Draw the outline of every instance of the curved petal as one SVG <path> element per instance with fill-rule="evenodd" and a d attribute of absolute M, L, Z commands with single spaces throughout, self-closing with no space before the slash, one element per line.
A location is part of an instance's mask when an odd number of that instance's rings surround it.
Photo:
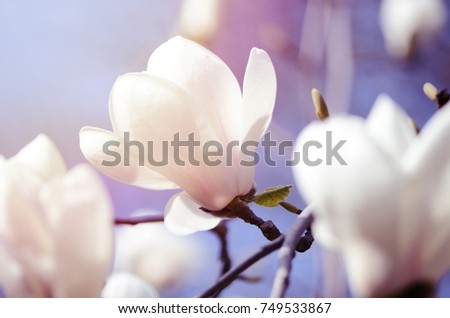
<path fill-rule="evenodd" d="M 197 231 L 209 230 L 215 227 L 220 223 L 221 219 L 205 212 L 201 211 L 199 205 L 195 203 L 187 193 L 181 192 L 182 193 L 175 194 L 169 201 L 166 206 L 165 213 L 165 226 L 173 233 L 179 235 L 184 235 L 191 234 Z"/>
<path fill-rule="evenodd" d="M 410 213 L 404 216 L 403 228 L 408 230 L 415 235 L 414 242 L 404 244 L 410 247 L 410 258 L 414 258 L 422 265 L 418 270 L 425 269 L 428 274 L 432 273 L 432 279 L 436 279 L 436 273 L 443 269 L 439 266 L 432 266 L 431 273 L 423 264 L 433 264 L 434 260 L 433 254 L 440 250 L 440 244 L 447 239 L 442 230 L 446 227 L 443 223 L 446 217 L 448 204 L 446 205 L 447 193 L 442 194 L 442 190 L 448 187 L 446 179 L 446 170 L 450 162 L 450 150 L 447 143 L 450 138 L 450 108 L 444 107 L 430 119 L 403 158 L 403 167 L 408 179 L 408 187 L 405 191 L 403 211 Z M 425 244 L 427 250 L 414 248 L 416 244 Z M 415 217 L 410 217 L 413 212 Z M 445 253 L 440 256 L 445 258 Z M 442 264 L 447 263 L 442 260 Z"/>
<path fill-rule="evenodd" d="M 296 143 L 295 151 L 303 154 L 303 160 L 294 170 L 294 175 L 301 192 L 306 200 L 313 203 L 316 217 L 314 224 L 314 229 L 315 236 L 320 243 L 339 251 L 346 257 L 363 257 L 363 255 L 354 255 L 351 250 L 356 242 L 370 246 L 381 254 L 384 260 L 379 263 L 395 263 L 398 258 L 397 237 L 397 229 L 400 225 L 397 214 L 399 208 L 398 199 L 401 193 L 403 178 L 396 162 L 385 155 L 370 137 L 362 120 L 358 118 L 348 117 L 336 117 L 324 122 L 316 122 L 309 125 L 302 131 Z M 342 165 L 336 161 L 326 162 L 326 151 L 338 144 L 341 140 L 345 142 L 338 151 L 346 165 Z M 319 144 L 323 146 L 313 154 L 307 145 L 313 145 L 318 148 Z M 402 277 L 391 277 L 392 272 L 384 272 L 385 278 L 394 279 L 402 279 Z M 320 165 L 313 161 L 317 158 L 323 159 Z M 355 260 L 351 260 L 352 264 L 358 264 Z M 349 276 L 357 269 L 353 268 Z"/>
<path fill-rule="evenodd" d="M 276 94 L 276 75 L 270 57 L 264 50 L 253 48 L 250 54 L 245 74 L 243 86 L 242 115 L 241 139 L 242 147 L 246 147 L 249 151 L 254 151 L 256 147 L 245 145 L 259 141 L 270 123 L 275 102 Z M 254 166 L 243 166 L 241 162 L 235 162 L 238 167 L 239 187 L 239 192 L 243 194 L 247 193 L 251 188 L 254 181 Z M 243 153 L 235 157 L 246 161 L 250 161 L 254 158 L 246 158 Z"/>
<path fill-rule="evenodd" d="M 369 115 L 366 122 L 367 128 L 372 138 L 387 154 L 389 156 L 396 159 L 400 164 L 400 160 L 415 139 L 417 135 L 413 128 L 408 124 L 409 119 L 408 115 L 387 95 L 381 93 L 377 98 Z"/>
<path fill-rule="evenodd" d="M 130 153 L 124 154 L 123 141 L 118 139 L 112 132 L 97 128 L 91 127 L 83 127 L 80 131 L 80 147 L 83 154 L 90 163 L 100 171 L 113 179 L 124 183 L 131 184 L 141 187 L 154 190 L 167 189 L 176 189 L 178 186 L 144 165 L 140 165 L 138 158 L 133 157 Z M 124 156 L 129 154 L 130 160 L 129 165 L 125 167 Z"/>
<path fill-rule="evenodd" d="M 47 185 L 42 191 L 40 201 L 45 210 L 55 240 L 55 268 L 52 281 L 54 297 L 98 297 L 102 288 L 112 261 L 112 211 L 109 198 L 104 188 L 96 174 L 89 166 L 83 164 L 75 167 L 62 178 L 54 181 Z"/>
<path fill-rule="evenodd" d="M 404 157 L 404 164 L 406 172 L 424 184 L 432 185 L 435 179 L 436 181 L 449 160 L 450 156 L 450 147 L 447 146 L 450 139 L 450 107 L 444 107 L 434 115 L 427 123 L 421 131 L 418 137 Z"/>
<path fill-rule="evenodd" d="M 217 166 L 206 164 L 203 150 L 207 142 L 219 140 L 211 129 L 212 125 L 203 115 L 202 111 L 191 97 L 174 84 L 163 79 L 143 73 L 132 73 L 119 77 L 111 91 L 110 112 L 116 135 L 127 136 L 132 143 L 137 143 L 129 148 L 133 156 L 139 157 L 138 152 L 144 152 L 149 157 L 141 159 L 147 166 L 187 191 L 194 200 L 201 205 L 211 210 L 220 210 L 239 194 L 236 172 L 233 166 L 227 164 L 225 144 L 219 144 L 222 148 L 221 162 Z"/>
<path fill-rule="evenodd" d="M 211 125 L 215 130 L 222 143 L 234 140 L 239 140 L 240 128 L 240 119 L 241 93 L 239 85 L 234 75 L 225 63 L 213 53 L 200 45 L 182 37 L 176 36 L 160 46 L 154 51 L 148 62 L 147 72 L 172 82 L 179 86 L 194 97 Z"/>
<path fill-rule="evenodd" d="M 40 134 L 33 140 L 24 147 L 14 156 L 9 159 L 8 161 L 17 162 L 31 169 L 45 181 L 49 180 L 55 176 L 64 174 L 67 170 L 63 159 L 59 151 L 55 145 L 46 135 Z"/>
<path fill-rule="evenodd" d="M 108 280 L 101 293 L 101 298 L 155 298 L 159 296 L 159 294 L 157 290 L 150 286 L 144 281 L 137 276 L 129 273 L 124 272 L 120 272 L 112 275 Z"/>
<path fill-rule="evenodd" d="M 271 60 L 269 56 L 264 50 L 253 48 L 250 54 L 245 74 L 243 85 L 242 120 L 241 141 L 252 140 L 259 141 L 270 123 L 272 116 L 273 109 L 275 104 L 277 83 L 275 71 Z"/>

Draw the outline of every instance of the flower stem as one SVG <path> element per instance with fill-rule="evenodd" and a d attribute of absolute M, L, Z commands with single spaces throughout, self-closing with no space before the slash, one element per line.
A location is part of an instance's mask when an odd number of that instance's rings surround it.
<path fill-rule="evenodd" d="M 292 260 L 295 255 L 295 252 L 301 242 L 301 238 L 306 237 L 306 235 L 302 237 L 302 234 L 312 225 L 313 217 L 308 207 L 305 211 L 306 217 L 298 216 L 293 224 L 285 235 L 285 239 L 279 253 L 279 267 L 276 273 L 270 297 L 284 297 L 286 291 L 289 285 L 289 278 L 292 266 Z"/>
<path fill-rule="evenodd" d="M 247 223 L 255 225 L 260 229 L 262 233 L 268 240 L 272 241 L 281 236 L 281 232 L 279 230 L 271 220 L 265 221 L 254 214 L 254 213 L 247 205 L 245 210 L 244 208 L 237 216 Z"/>
<path fill-rule="evenodd" d="M 130 218 L 126 219 L 122 219 L 118 218 L 114 220 L 115 225 L 135 225 L 143 223 L 162 222 L 164 221 L 164 215 L 162 214 L 155 214 L 153 215 L 137 216 Z"/>

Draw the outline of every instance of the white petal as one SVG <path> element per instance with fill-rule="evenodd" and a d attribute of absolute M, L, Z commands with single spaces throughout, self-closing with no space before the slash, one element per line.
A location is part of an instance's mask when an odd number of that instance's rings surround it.
<path fill-rule="evenodd" d="M 55 270 L 53 280 L 53 297 L 98 297 L 105 281 L 112 259 L 112 212 L 109 197 L 95 172 L 88 165 L 79 165 L 72 169 L 61 179 L 53 181 L 42 190 L 41 201 L 46 210 L 47 215 L 55 240 Z"/>
<path fill-rule="evenodd" d="M 449 197 L 450 185 L 450 162 L 441 173 L 441 178 L 435 180 L 434 187 L 424 194 L 425 198 L 430 202 L 427 209 L 423 210 L 423 214 L 426 215 L 427 224 L 423 224 L 422 230 L 425 234 L 422 242 L 423 246 L 422 250 L 424 255 L 422 255 L 424 274 L 425 278 L 435 281 L 441 278 L 444 273 L 450 269 L 450 253 L 448 248 L 450 245 L 450 201 Z"/>
<path fill-rule="evenodd" d="M 349 285 L 356 297 L 378 297 L 388 295 L 395 291 L 402 286 L 402 282 L 387 274 L 395 273 L 395 269 L 393 265 L 393 261 L 387 257 L 383 250 L 369 242 L 364 241 L 360 242 L 356 240 L 350 243 L 344 251 L 344 259 L 349 279 Z"/>
<path fill-rule="evenodd" d="M 179 235 L 185 235 L 200 231 L 209 230 L 215 227 L 220 223 L 221 219 L 200 210 L 200 206 L 193 201 L 187 193 L 181 192 L 182 193 L 175 194 L 169 201 L 166 206 L 165 213 L 165 226 L 173 233 Z"/>
<path fill-rule="evenodd" d="M 403 165 L 405 172 L 409 178 L 408 187 L 405 191 L 404 206 L 403 210 L 414 214 L 414 218 L 405 214 L 403 229 L 408 230 L 415 237 L 411 243 L 405 243 L 404 250 L 409 246 L 410 252 L 420 264 L 420 268 L 425 269 L 427 275 L 435 280 L 437 273 L 442 274 L 443 267 L 448 263 L 445 259 L 446 254 L 441 254 L 441 258 L 436 258 L 436 253 L 441 251 L 441 244 L 446 241 L 445 229 L 446 225 L 446 216 L 448 212 L 447 193 L 444 194 L 440 191 L 446 191 L 448 184 L 446 171 L 449 164 L 450 152 L 448 141 L 450 137 L 450 108 L 444 107 L 431 118 L 422 130 L 418 137 L 404 156 Z M 418 244 L 426 246 L 426 248 L 416 251 L 414 256 L 414 248 Z"/>
<path fill-rule="evenodd" d="M 2 269 L 0 272 L 0 289 L 4 292 L 7 297 L 31 297 L 35 296 L 30 289 L 23 268 L 17 260 L 12 255 L 11 251 L 8 251 L 8 245 L 5 241 L 0 238 L 0 265 Z"/>
<path fill-rule="evenodd" d="M 388 95 L 382 94 L 377 97 L 377 98 L 369 115 L 366 122 L 367 128 L 372 138 L 387 154 L 387 155 L 400 161 L 400 159 L 410 146 L 416 136 L 416 133 L 408 123 L 409 117 Z"/>
<path fill-rule="evenodd" d="M 264 50 L 253 48 L 250 54 L 245 74 L 243 86 L 241 143 L 259 141 L 270 123 L 275 102 L 276 94 L 276 78 L 275 71 L 269 56 Z M 249 167 L 243 166 L 240 162 L 236 162 L 236 166 L 239 166 L 238 174 L 239 178 L 239 192 L 243 194 L 247 193 L 252 187 L 254 180 L 254 166 Z M 252 158 L 247 158 L 243 154 L 235 156 L 246 161 L 252 160 Z M 254 151 L 254 147 L 247 147 L 247 149 Z"/>
<path fill-rule="evenodd" d="M 129 273 L 124 272 L 120 272 L 112 275 L 108 280 L 106 284 L 101 293 L 101 298 L 155 298 L 159 296 L 158 291 L 152 287 L 147 284 L 141 279 L 139 277 Z"/>
<path fill-rule="evenodd" d="M 195 98 L 209 122 L 216 132 L 221 142 L 239 140 L 240 128 L 240 121 L 241 93 L 239 85 L 234 75 L 225 63 L 212 52 L 192 41 L 176 36 L 160 46 L 154 51 L 148 62 L 147 72 L 175 83 Z"/>
<path fill-rule="evenodd" d="M 66 166 L 59 151 L 55 145 L 46 135 L 41 134 L 19 151 L 14 157 L 10 158 L 10 161 L 18 162 L 23 165 L 31 169 L 44 180 L 48 180 L 55 176 L 60 175 L 66 172 Z"/>
<path fill-rule="evenodd" d="M 80 147 L 83 154 L 88 161 L 101 172 L 116 180 L 124 183 L 131 184 L 141 187 L 155 190 L 164 189 L 174 189 L 179 187 L 174 183 L 145 166 L 139 164 L 139 160 L 130 154 L 130 161 L 128 166 L 125 167 L 123 145 L 123 141 L 118 139 L 113 133 L 102 129 L 90 127 L 83 127 L 80 131 Z M 108 143 L 112 145 L 104 149 Z M 107 153 L 105 152 L 115 152 L 115 154 Z"/>
<path fill-rule="evenodd" d="M 135 73 L 122 76 L 116 81 L 111 93 L 110 112 L 116 135 L 124 135 L 128 132 L 131 141 L 141 142 L 141 149 L 136 146 L 129 147 L 136 157 L 138 151 L 146 153 L 143 160 L 147 166 L 178 185 L 190 194 L 197 203 L 211 210 L 223 209 L 235 196 L 240 195 L 236 169 L 232 166 L 226 164 L 226 160 L 222 160 L 220 166 L 212 166 L 204 163 L 203 146 L 207 141 L 218 141 L 217 137 L 211 129 L 212 125 L 203 115 L 202 111 L 191 97 L 174 84 L 163 79 L 143 73 Z M 200 144 L 191 146 L 175 147 L 172 143 L 176 137 L 181 141 L 186 142 L 189 138 Z M 226 153 L 226 145 L 222 144 L 223 153 Z M 151 163 L 150 159 L 163 164 Z M 178 157 L 183 163 L 177 162 Z M 198 164 L 191 160 L 197 160 Z"/>
<path fill-rule="evenodd" d="M 259 141 L 266 130 L 271 120 L 276 96 L 276 75 L 273 65 L 269 56 L 264 50 L 253 48 L 250 54 L 245 74 L 243 88 L 243 117 L 241 135 L 241 140 L 252 140 Z"/>
<path fill-rule="evenodd" d="M 321 165 L 311 166 L 303 162 L 294 168 L 294 175 L 303 196 L 309 202 L 313 202 L 316 217 L 313 230 L 319 243 L 339 251 L 346 257 L 361 257 L 351 253 L 355 242 L 372 247 L 381 253 L 384 259 L 378 263 L 391 262 L 395 263 L 397 259 L 397 228 L 402 224 L 397 220 L 398 200 L 402 187 L 403 179 L 395 161 L 385 155 L 373 141 L 367 132 L 363 121 L 359 118 L 345 117 L 335 117 L 325 122 L 316 122 L 311 124 L 304 129 L 296 142 L 295 151 L 300 152 L 305 156 L 303 145 L 313 141 L 320 142 L 324 147 L 313 153 L 309 153 L 309 160 L 320 158 L 324 160 Z M 326 143 L 326 132 L 331 132 L 332 140 L 331 146 L 335 145 L 341 140 L 346 140 L 339 152 L 341 156 L 348 165 L 341 165 L 337 160 L 326 166 L 325 156 Z M 348 275 L 362 271 L 369 275 L 365 278 L 369 280 L 370 269 L 352 268 Z M 364 264 L 353 260 L 344 260 L 353 264 Z M 385 278 L 390 278 L 391 272 L 384 272 Z"/>
<path fill-rule="evenodd" d="M 294 169 L 294 175 L 302 193 L 308 202 L 314 202 L 317 212 L 323 216 L 323 222 L 336 237 L 358 235 L 366 236 L 375 235 L 382 242 L 390 239 L 378 231 L 368 229 L 366 233 L 364 228 L 376 228 L 375 224 L 389 223 L 386 217 L 381 217 L 380 209 L 389 214 L 395 206 L 396 195 L 399 191 L 397 182 L 400 178 L 393 162 L 386 157 L 373 142 L 367 134 L 362 119 L 349 117 L 345 118 L 336 117 L 325 122 L 314 122 L 304 129 L 297 140 L 295 150 L 303 155 L 302 160 L 308 159 L 313 161 L 317 159 L 323 159 L 320 165 L 314 166 L 309 165 L 303 161 Z M 326 163 L 326 133 L 331 135 L 332 140 L 331 146 L 335 146 L 341 140 L 347 140 L 339 150 L 339 154 L 348 165 L 342 165 L 336 160 Z M 323 146 L 315 153 L 310 152 L 315 148 L 311 147 L 307 159 L 304 145 L 311 141 L 318 142 Z M 369 199 L 367 193 L 371 194 Z"/>

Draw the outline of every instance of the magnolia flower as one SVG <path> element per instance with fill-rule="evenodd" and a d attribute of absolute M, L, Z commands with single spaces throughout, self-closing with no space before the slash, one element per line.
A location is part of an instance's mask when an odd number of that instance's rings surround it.
<path fill-rule="evenodd" d="M 147 71 L 136 73 L 129 73 L 119 77 L 113 86 L 110 97 L 109 108 L 113 131 L 89 127 L 82 128 L 80 132 L 80 147 L 85 156 L 98 170 L 119 181 L 150 189 L 166 189 L 181 188 L 185 191 L 172 196 L 165 209 L 165 223 L 170 230 L 178 234 L 185 234 L 215 228 L 221 219 L 198 209 L 201 207 L 211 211 L 220 211 L 236 197 L 247 194 L 252 188 L 254 176 L 254 167 L 245 167 L 239 163 L 245 156 L 236 145 L 249 141 L 258 141 L 270 122 L 276 94 L 276 80 L 273 66 L 267 53 L 261 49 L 252 48 L 245 74 L 242 93 L 234 75 L 221 59 L 205 48 L 191 41 L 178 36 L 171 39 L 156 49 L 149 59 Z M 199 143 L 192 152 L 185 147 L 176 152 L 172 146 L 175 137 L 183 141 L 192 140 Z M 210 164 L 205 160 L 204 145 L 208 142 L 216 143 L 208 151 L 217 153 Z M 193 155 L 199 164 L 188 160 Z M 114 147 L 104 148 L 114 142 Z M 223 154 L 217 154 L 221 146 Z M 135 145 L 140 142 L 141 147 Z"/>
<path fill-rule="evenodd" d="M 95 297 L 99 296 L 109 270 L 112 254 L 112 230 L 110 201 L 104 188 L 95 173 L 87 165 L 80 165 L 68 171 L 55 145 L 45 135 L 40 135 L 9 160 L 0 158 L 0 286 L 8 297 Z"/>
<path fill-rule="evenodd" d="M 450 137 L 450 107 L 446 107 L 433 116 L 417 137 L 408 123 L 408 116 L 388 96 L 379 97 L 366 121 L 352 116 L 337 116 L 326 121 L 312 123 L 303 130 L 296 143 L 297 152 L 306 141 L 314 140 L 319 142 L 324 139 L 326 131 L 331 131 L 333 141 L 346 140 L 339 153 L 348 165 L 341 165 L 336 161 L 328 165 L 315 166 L 299 165 L 293 170 L 304 199 L 313 205 L 316 217 L 313 229 L 316 239 L 323 245 L 336 251 L 342 255 L 351 287 L 356 296 L 380 296 L 397 295 L 409 288 L 431 286 L 447 271 L 450 265 L 450 253 L 448 249 L 450 242 L 450 149 L 447 144 Z"/>
<path fill-rule="evenodd" d="M 381 30 L 383 34 L 387 51 L 394 57 L 405 58 L 409 56 L 414 48 L 414 45 L 431 43 L 438 32 L 442 29 L 445 24 L 447 10 L 443 0 L 382 0 L 380 8 L 380 16 L 379 18 Z"/>
<path fill-rule="evenodd" d="M 199 264 L 198 260 L 202 258 L 199 252 L 198 246 L 192 241 L 176 236 L 167 230 L 162 224 L 154 223 L 145 223 L 132 226 L 119 226 L 116 230 L 116 243 L 114 267 L 114 271 L 119 272 L 127 272 L 133 274 L 141 279 L 147 284 L 160 291 L 170 290 L 179 286 L 189 278 Z"/>

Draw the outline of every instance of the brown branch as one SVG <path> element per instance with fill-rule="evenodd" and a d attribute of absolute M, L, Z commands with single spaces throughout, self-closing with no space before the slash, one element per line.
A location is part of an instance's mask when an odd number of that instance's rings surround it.
<path fill-rule="evenodd" d="M 229 271 L 225 274 L 211 287 L 196 297 L 203 298 L 209 298 L 214 297 L 220 293 L 224 289 L 240 276 L 240 274 L 250 267 L 252 265 L 269 254 L 278 249 L 282 246 L 284 240 L 284 236 L 280 236 L 268 244 L 264 246 L 257 252 L 250 257 L 242 263 Z"/>
<path fill-rule="evenodd" d="M 154 215 L 137 216 L 126 219 L 121 219 L 119 218 L 115 219 L 115 225 L 135 225 L 143 223 L 162 222 L 164 221 L 164 215 L 162 214 L 152 214 Z"/>
<path fill-rule="evenodd" d="M 297 245 L 301 239 L 304 232 L 311 226 L 313 219 L 310 209 L 308 206 L 300 217 L 299 215 L 285 235 L 285 239 L 279 253 L 279 267 L 275 276 L 270 297 L 284 297 L 284 296 L 289 284 L 289 277 L 292 266 L 292 260 L 295 255 Z"/>
<path fill-rule="evenodd" d="M 222 266 L 221 275 L 225 274 L 226 272 L 230 270 L 232 262 L 228 251 L 227 232 L 228 232 L 227 225 L 226 221 L 222 221 L 218 226 L 211 230 L 214 234 L 216 234 L 219 240 L 220 244 L 220 259 L 222 263 Z"/>

